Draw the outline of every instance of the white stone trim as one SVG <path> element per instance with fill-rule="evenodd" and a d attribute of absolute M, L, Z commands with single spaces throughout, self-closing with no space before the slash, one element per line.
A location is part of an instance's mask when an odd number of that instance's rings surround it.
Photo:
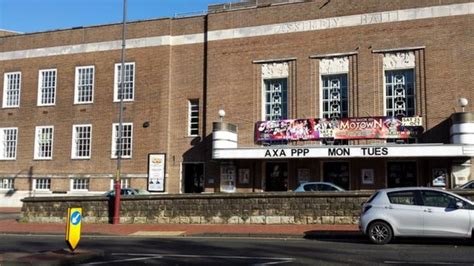
<path fill-rule="evenodd" d="M 215 41 L 282 34 L 301 32 L 324 30 L 334 28 L 361 26 L 385 23 L 454 16 L 474 14 L 474 3 L 465 3 L 461 4 L 457 4 L 427 7 L 370 13 L 302 21 L 231 29 L 211 31 L 208 32 L 207 41 Z M 0 61 L 49 56 L 65 55 L 92 52 L 108 51 L 121 49 L 121 40 L 112 41 L 42 48 L 5 52 L 0 53 Z M 127 40 L 127 48 L 137 48 L 158 46 L 165 45 L 179 45 L 203 43 L 205 40 L 203 32 L 195 34 L 172 36 L 168 35 L 162 36 L 131 39 Z"/>
<path fill-rule="evenodd" d="M 388 53 L 384 54 L 383 63 L 384 70 L 408 69 L 416 68 L 415 67 L 415 55 L 413 51 L 406 51 L 404 52 L 400 52 Z"/>
<path fill-rule="evenodd" d="M 320 60 L 319 69 L 320 75 L 338 74 L 343 73 L 348 73 L 349 71 L 349 58 L 347 57 L 334 57 L 332 58 L 325 58 Z"/>
<path fill-rule="evenodd" d="M 262 75 L 262 79 L 288 78 L 289 74 L 289 66 L 288 62 L 284 62 L 280 63 L 274 63 L 262 64 L 261 69 Z"/>

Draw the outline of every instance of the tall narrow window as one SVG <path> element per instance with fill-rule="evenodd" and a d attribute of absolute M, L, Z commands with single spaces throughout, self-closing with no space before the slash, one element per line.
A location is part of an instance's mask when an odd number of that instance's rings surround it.
<path fill-rule="evenodd" d="M 44 126 L 40 127 L 36 127 L 35 141 L 34 158 L 35 159 L 52 159 L 53 151 L 53 135 L 54 127 L 52 126 Z"/>
<path fill-rule="evenodd" d="M 5 73 L 4 75 L 3 98 L 3 108 L 18 107 L 19 107 L 20 103 L 21 80 L 21 72 L 14 72 L 10 73 Z"/>
<path fill-rule="evenodd" d="M 91 156 L 91 149 L 92 129 L 92 125 L 74 125 L 73 128 L 72 151 L 72 159 L 89 159 Z"/>
<path fill-rule="evenodd" d="M 341 74 L 337 75 L 321 75 L 322 89 L 322 117 L 330 119 L 338 119 L 348 117 L 348 104 L 347 81 L 347 74 Z"/>
<path fill-rule="evenodd" d="M 121 142 L 119 139 L 119 124 L 115 123 L 113 124 L 112 141 L 112 158 L 117 158 L 119 150 L 121 153 L 121 158 L 131 158 L 132 156 L 133 133 L 133 123 L 122 123 L 122 133 Z"/>
<path fill-rule="evenodd" d="M 121 64 L 115 64 L 115 74 L 114 97 L 114 101 L 120 101 L 121 97 L 125 101 L 133 101 L 134 99 L 135 76 L 135 63 L 125 63 L 125 76 L 124 81 L 123 88 L 119 88 L 121 84 L 122 68 Z"/>
<path fill-rule="evenodd" d="M 0 159 L 3 160 L 12 160 L 16 159 L 17 143 L 18 135 L 17 137 L 18 132 L 18 128 L 0 128 Z"/>
<path fill-rule="evenodd" d="M 268 79 L 264 81 L 265 85 L 265 95 L 264 93 L 265 101 L 265 120 L 279 120 L 288 118 L 288 109 L 287 96 L 288 98 L 287 89 L 287 79 L 285 78 L 283 79 Z"/>
<path fill-rule="evenodd" d="M 195 136 L 199 135 L 199 100 L 197 99 L 192 99 L 188 101 L 188 135 L 191 136 Z"/>
<path fill-rule="evenodd" d="M 55 103 L 57 80 L 57 69 L 50 69 L 48 70 L 39 70 L 38 93 L 38 100 L 37 102 L 38 106 L 43 106 L 54 105 Z"/>
<path fill-rule="evenodd" d="M 405 70 L 391 70 L 385 71 L 385 78 L 386 112 L 386 116 L 414 116 L 416 112 L 415 111 L 415 94 L 414 71 L 413 69 L 409 69 Z"/>
<path fill-rule="evenodd" d="M 87 66 L 85 67 L 76 67 L 75 88 L 75 104 L 80 104 L 91 103 L 93 102 L 94 80 L 94 66 Z"/>

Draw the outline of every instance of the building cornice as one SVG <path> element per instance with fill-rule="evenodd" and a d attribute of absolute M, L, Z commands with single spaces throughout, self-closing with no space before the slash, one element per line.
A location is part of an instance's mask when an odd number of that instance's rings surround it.
<path fill-rule="evenodd" d="M 370 13 L 351 15 L 318 19 L 266 25 L 210 31 L 206 35 L 202 33 L 174 36 L 170 35 L 151 37 L 131 39 L 127 40 L 127 49 L 160 46 L 172 46 L 204 43 L 206 39 L 209 42 L 245 38 L 286 34 L 317 31 L 337 28 L 352 27 L 426 19 L 466 15 L 470 15 L 474 14 L 474 3 L 465 3 L 461 4 L 457 4 L 417 8 Z M 94 43 L 79 44 L 23 50 L 3 52 L 0 53 L 0 61 L 23 59 L 51 56 L 67 55 L 84 53 L 117 50 L 121 49 L 119 40 Z"/>

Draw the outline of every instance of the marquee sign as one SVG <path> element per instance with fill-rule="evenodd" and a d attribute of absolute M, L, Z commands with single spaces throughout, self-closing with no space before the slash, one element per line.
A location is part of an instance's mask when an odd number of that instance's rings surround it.
<path fill-rule="evenodd" d="M 404 139 L 415 136 L 422 132 L 422 117 L 402 117 L 380 116 L 378 117 L 370 117 L 344 118 L 339 120 L 329 119 L 318 119 L 314 118 L 304 119 L 292 119 L 272 121 L 260 121 L 255 124 L 255 142 L 290 140 L 309 140 L 332 139 Z"/>
<path fill-rule="evenodd" d="M 423 144 L 397 145 L 392 145 L 342 146 L 303 146 L 288 147 L 280 146 L 275 148 L 269 147 L 247 148 L 223 149 L 217 149 L 213 150 L 213 159 L 281 159 L 304 158 L 388 158 L 427 157 L 470 157 L 474 155 L 474 150 L 466 149 L 466 145 L 454 145 L 438 144 L 440 145 Z"/>

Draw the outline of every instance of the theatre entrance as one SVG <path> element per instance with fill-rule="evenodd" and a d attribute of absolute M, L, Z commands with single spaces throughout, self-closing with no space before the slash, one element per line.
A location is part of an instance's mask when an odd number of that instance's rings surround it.
<path fill-rule="evenodd" d="M 288 163 L 279 163 L 267 162 L 265 169 L 265 191 L 288 191 Z"/>
<path fill-rule="evenodd" d="M 203 192 L 204 188 L 204 164 L 200 163 L 185 163 L 183 164 L 184 168 L 184 193 L 199 193 Z"/>
<path fill-rule="evenodd" d="M 403 162 L 387 162 L 387 188 L 398 187 L 404 187 L 417 186 L 417 166 L 416 162 Z"/>

